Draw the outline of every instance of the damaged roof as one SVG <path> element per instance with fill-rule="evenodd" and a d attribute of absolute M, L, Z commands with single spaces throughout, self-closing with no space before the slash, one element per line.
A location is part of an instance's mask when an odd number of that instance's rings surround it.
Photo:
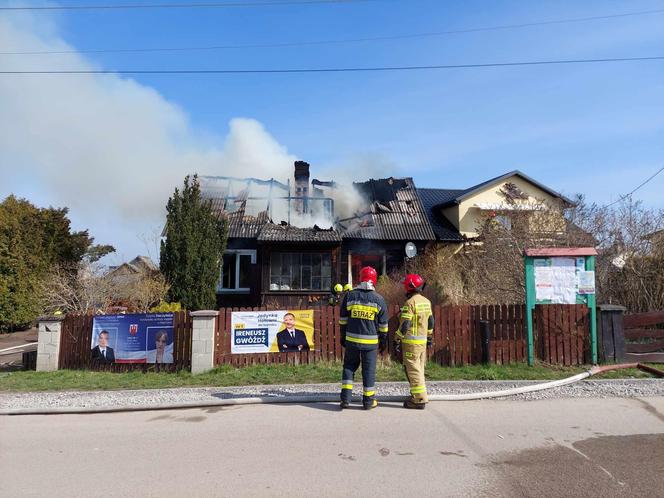
<path fill-rule="evenodd" d="M 333 229 L 322 229 L 314 225 L 314 228 L 300 228 L 289 225 L 277 225 L 272 223 L 268 223 L 263 226 L 258 235 L 258 242 L 284 242 L 333 243 L 338 244 L 342 242 L 342 237 L 340 233 Z"/>
<path fill-rule="evenodd" d="M 370 203 L 368 211 L 353 218 L 341 222 L 343 238 L 354 239 L 395 240 L 436 240 L 436 236 L 429 222 L 428 217 L 418 196 L 412 178 L 389 178 L 372 180 L 353 184 L 356 189 Z"/>
<path fill-rule="evenodd" d="M 264 225 L 270 221 L 267 211 L 261 211 L 255 216 L 245 215 L 244 203 L 237 211 L 229 212 L 226 209 L 226 199 L 220 198 L 208 198 L 207 200 L 211 203 L 212 211 L 220 217 L 224 217 L 228 220 L 229 226 L 228 238 L 256 238 Z"/>
<path fill-rule="evenodd" d="M 443 215 L 438 206 L 446 203 L 458 196 L 464 190 L 452 189 L 443 189 L 417 188 L 417 192 L 419 196 L 432 228 L 438 240 L 452 242 L 461 242 L 465 239 L 459 232 L 457 228 Z"/>

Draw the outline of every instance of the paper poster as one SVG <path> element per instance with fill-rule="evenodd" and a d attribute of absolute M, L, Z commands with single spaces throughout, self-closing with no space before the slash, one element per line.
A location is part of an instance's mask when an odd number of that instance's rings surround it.
<path fill-rule="evenodd" d="M 550 265 L 550 260 L 546 259 L 535 259 L 534 262 L 535 282 L 536 300 L 540 301 L 553 299 L 553 286 L 552 271 Z"/>
<path fill-rule="evenodd" d="M 578 294 L 595 294 L 595 271 L 580 271 L 577 273 L 578 281 Z"/>
<path fill-rule="evenodd" d="M 314 346 L 313 310 L 295 310 L 291 311 L 282 310 L 278 311 L 235 312 L 231 314 L 231 354 L 282 352 L 302 352 L 311 350 Z"/>
<path fill-rule="evenodd" d="M 105 363 L 173 363 L 173 313 L 153 313 L 151 314 L 123 314 L 95 316 L 93 320 L 93 327 L 91 343 L 91 357 L 94 362 Z"/>
<path fill-rule="evenodd" d="M 553 292 L 552 302 L 562 304 L 575 304 L 577 291 L 576 262 L 575 258 L 553 257 L 551 261 Z"/>

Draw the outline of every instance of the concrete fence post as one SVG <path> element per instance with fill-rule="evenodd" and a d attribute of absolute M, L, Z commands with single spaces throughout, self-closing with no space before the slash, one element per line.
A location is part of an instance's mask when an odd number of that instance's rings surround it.
<path fill-rule="evenodd" d="M 191 370 L 192 374 L 197 374 L 206 372 L 213 369 L 214 365 L 215 333 L 215 321 L 219 313 L 214 310 L 203 310 L 191 312 L 191 316 L 193 320 L 192 327 L 192 347 Z"/>
<path fill-rule="evenodd" d="M 59 369 L 59 362 L 62 322 L 65 316 L 49 316 L 47 317 L 40 317 L 38 321 L 38 343 L 36 369 L 38 371 L 54 371 Z"/>

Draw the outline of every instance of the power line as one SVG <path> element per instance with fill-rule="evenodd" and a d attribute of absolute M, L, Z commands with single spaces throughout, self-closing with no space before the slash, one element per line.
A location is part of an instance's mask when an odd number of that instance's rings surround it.
<path fill-rule="evenodd" d="M 305 68 L 245 69 L 167 69 L 147 70 L 139 69 L 117 70 L 20 70 L 13 71 L 9 70 L 0 70 L 0 75 L 38 75 L 42 74 L 65 75 L 92 75 L 115 74 L 265 74 L 320 73 L 362 72 L 395 71 L 438 70 L 475 68 L 504 67 L 597 63 L 630 62 L 664 60 L 664 56 L 650 56 L 646 57 L 590 59 L 530 61 L 474 64 L 426 65 L 412 66 L 353 67 L 323 68 Z"/>
<path fill-rule="evenodd" d="M 93 49 L 46 51 L 0 52 L 0 55 L 35 55 L 81 53 L 120 53 L 205 51 L 231 49 L 276 48 L 338 44 L 385 41 L 422 38 L 487 31 L 517 29 L 537 26 L 585 22 L 635 16 L 658 14 L 664 13 L 664 9 L 651 10 L 598 16 L 539 21 L 524 23 L 470 28 L 399 35 L 322 40 L 250 44 L 241 44 L 181 47 L 150 47 L 119 49 Z"/>
<path fill-rule="evenodd" d="M 202 8 L 230 8 L 253 7 L 276 6 L 328 4 L 358 3 L 363 2 L 382 1 L 380 0 L 277 0 L 273 1 L 222 2 L 204 3 L 170 3 L 148 4 L 122 4 L 88 5 L 16 6 L 0 7 L 0 11 L 37 11 L 70 10 L 113 10 L 136 9 L 162 9 L 166 8 L 175 9 Z"/>
<path fill-rule="evenodd" d="M 664 170 L 664 165 L 660 169 L 635 188 L 629 193 L 622 196 L 617 200 L 607 205 L 606 207 L 609 207 L 617 203 L 622 201 L 627 198 L 633 194 L 652 180 Z"/>

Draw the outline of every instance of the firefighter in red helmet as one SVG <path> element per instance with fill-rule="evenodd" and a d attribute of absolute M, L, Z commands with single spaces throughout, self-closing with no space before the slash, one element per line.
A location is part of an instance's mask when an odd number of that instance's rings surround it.
<path fill-rule="evenodd" d="M 434 323 L 431 302 L 425 297 L 421 293 L 425 285 L 423 278 L 417 274 L 407 274 L 403 282 L 407 298 L 401 310 L 399 327 L 395 336 L 395 348 L 401 352 L 402 360 L 410 386 L 411 397 L 404 402 L 404 408 L 417 409 L 423 409 L 428 401 L 425 382 L 426 348 L 432 344 L 433 329 Z"/>
<path fill-rule="evenodd" d="M 345 348 L 342 379 L 341 400 L 340 405 L 342 409 L 348 407 L 351 401 L 354 375 L 361 363 L 362 366 L 363 394 L 363 403 L 364 409 L 371 409 L 378 405 L 375 396 L 375 372 L 378 348 L 383 351 L 387 344 L 388 321 L 387 306 L 383 297 L 374 290 L 377 280 L 377 271 L 371 267 L 363 267 L 360 272 L 360 284 L 345 294 L 340 307 L 340 336 L 341 345 Z"/>

